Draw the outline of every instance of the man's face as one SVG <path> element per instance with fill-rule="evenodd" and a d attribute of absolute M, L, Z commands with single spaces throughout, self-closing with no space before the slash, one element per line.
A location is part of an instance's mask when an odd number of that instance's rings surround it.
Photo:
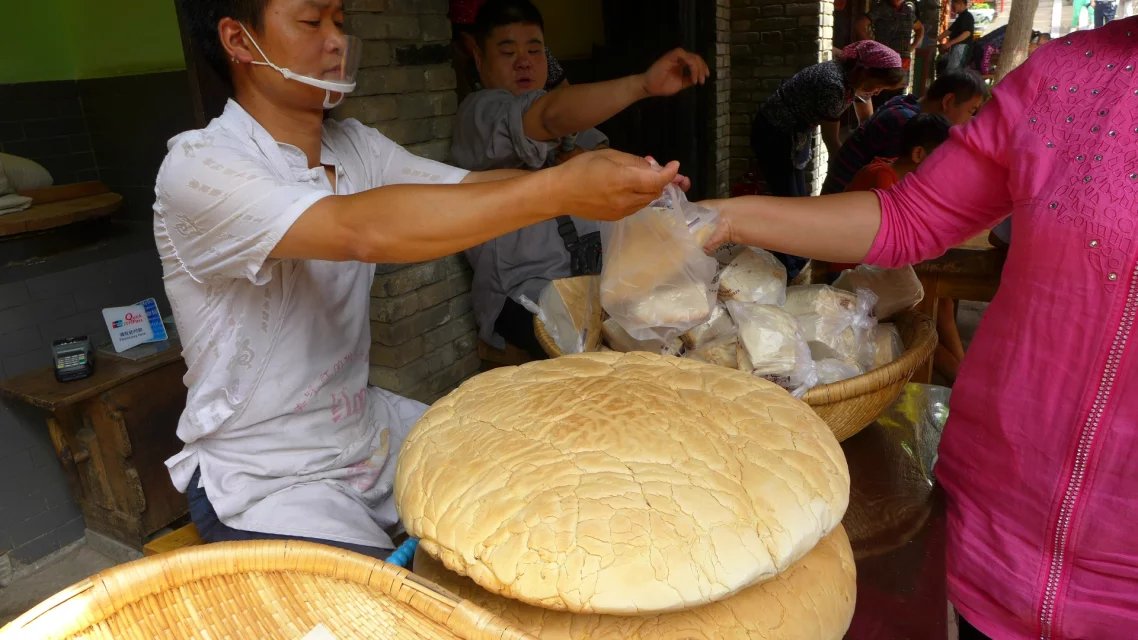
<path fill-rule="evenodd" d="M 475 60 L 484 87 L 488 89 L 503 89 L 517 95 L 544 88 L 548 75 L 548 70 L 542 29 L 536 24 L 514 23 L 494 28 L 475 52 Z"/>
<path fill-rule="evenodd" d="M 949 94 L 945 99 L 943 103 L 943 115 L 954 125 L 961 125 L 970 121 L 976 114 L 982 104 L 982 95 L 977 95 L 963 101 L 958 101 L 954 94 Z"/>
<path fill-rule="evenodd" d="M 264 11 L 261 29 L 255 33 L 249 25 L 245 25 L 267 58 L 278 67 L 288 69 L 298 74 L 320 79 L 337 80 L 342 78 L 346 41 L 343 30 L 344 13 L 341 0 L 270 0 Z M 290 102 L 300 101 L 322 103 L 324 98 L 323 90 L 286 79 L 276 71 L 266 67 L 256 67 L 262 71 L 273 93 Z M 256 61 L 264 60 L 250 41 L 248 48 Z"/>
<path fill-rule="evenodd" d="M 951 3 L 951 7 L 954 14 L 959 14 L 963 12 L 967 9 L 967 2 L 954 1 Z"/>

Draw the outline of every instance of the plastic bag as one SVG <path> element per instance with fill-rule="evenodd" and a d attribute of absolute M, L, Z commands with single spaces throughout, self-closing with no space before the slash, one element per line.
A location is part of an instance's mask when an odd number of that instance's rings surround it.
<path fill-rule="evenodd" d="M 734 369 L 738 369 L 738 344 L 739 340 L 737 334 L 732 334 L 714 340 L 694 349 L 684 352 L 683 357 L 707 363 Z"/>
<path fill-rule="evenodd" d="M 858 363 L 867 344 L 873 337 L 872 330 L 877 324 L 872 312 L 877 300 L 876 294 L 867 289 L 860 289 L 854 293 L 823 285 L 790 286 L 787 290 L 787 301 L 783 308 L 797 317 L 806 341 L 821 342 L 835 351 L 841 359 Z"/>
<path fill-rule="evenodd" d="M 789 390 L 798 398 L 817 383 L 817 378 L 809 348 L 794 317 L 779 307 L 767 305 L 729 301 L 726 306 L 738 329 L 738 368 L 776 383 Z"/>
<path fill-rule="evenodd" d="M 573 316 L 557 288 L 550 282 L 542 291 L 536 304 L 525 295 L 520 296 L 519 303 L 525 308 L 539 318 L 552 339 L 563 354 L 583 353 L 585 349 L 585 336 L 584 329 L 576 326 Z"/>
<path fill-rule="evenodd" d="M 910 308 L 921 302 L 924 296 L 923 287 L 913 268 L 909 266 L 897 269 L 885 269 L 869 265 L 860 265 L 853 269 L 843 271 L 832 285 L 836 288 L 852 292 L 862 289 L 872 290 L 879 297 L 873 311 L 877 320 L 886 320 L 899 312 Z"/>
<path fill-rule="evenodd" d="M 901 356 L 904 351 L 904 345 L 899 332 L 895 325 L 890 323 L 876 325 L 872 333 L 874 339 L 868 340 L 859 360 L 861 366 L 867 371 L 879 368 L 894 361 Z"/>
<path fill-rule="evenodd" d="M 678 338 L 673 338 L 666 342 L 657 339 L 637 340 L 629 335 L 613 318 L 607 318 L 602 325 L 602 333 L 604 341 L 612 350 L 622 352 L 643 351 L 665 355 L 678 355 L 683 349 L 683 342 Z"/>
<path fill-rule="evenodd" d="M 787 277 L 786 267 L 772 254 L 761 249 L 748 247 L 740 253 L 720 272 L 718 295 L 721 300 L 733 300 L 781 306 L 785 302 Z"/>
<path fill-rule="evenodd" d="M 829 358 L 815 361 L 815 366 L 818 380 L 818 384 L 830 384 L 854 377 L 863 373 L 862 369 L 856 364 L 845 360 Z"/>
<path fill-rule="evenodd" d="M 680 337 L 686 349 L 696 349 L 706 344 L 724 337 L 731 337 L 736 335 L 737 331 L 723 304 L 717 304 L 706 321 L 690 329 Z"/>
<path fill-rule="evenodd" d="M 642 210 L 622 220 L 602 226 L 604 262 L 601 277 L 602 308 L 636 340 L 658 339 L 666 341 L 708 320 L 715 306 L 717 260 L 703 253 L 703 246 L 713 230 L 718 216 L 714 211 L 688 202 L 683 193 L 673 185 L 669 185 L 661 198 Z"/>
<path fill-rule="evenodd" d="M 540 291 L 538 303 L 534 302 L 524 295 L 520 296 L 519 303 L 541 320 L 546 330 L 562 354 L 580 353 L 597 346 L 599 339 L 599 313 L 597 306 L 599 279 L 595 276 L 579 276 L 552 280 Z"/>

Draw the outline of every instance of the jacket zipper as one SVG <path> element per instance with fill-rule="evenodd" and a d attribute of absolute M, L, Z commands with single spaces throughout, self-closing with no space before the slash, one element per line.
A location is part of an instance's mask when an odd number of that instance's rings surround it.
<path fill-rule="evenodd" d="M 1064 561 L 1073 511 L 1078 500 L 1085 477 L 1090 454 L 1096 432 L 1111 396 L 1121 360 L 1130 333 L 1133 327 L 1138 307 L 1138 265 L 1136 265 L 1131 280 L 1122 318 L 1112 344 L 1102 378 L 1090 412 L 1080 434 L 1074 468 L 1071 473 L 1063 499 L 1051 546 L 1051 562 L 1043 601 L 1039 616 L 1041 640 L 1050 640 L 1052 636 L 1059 586 L 1064 569 Z"/>

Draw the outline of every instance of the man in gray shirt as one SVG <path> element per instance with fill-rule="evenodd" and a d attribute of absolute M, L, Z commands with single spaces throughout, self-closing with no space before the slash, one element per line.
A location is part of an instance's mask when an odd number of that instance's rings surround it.
<path fill-rule="evenodd" d="M 645 73 L 603 82 L 568 86 L 545 92 L 547 69 L 542 16 L 529 0 L 490 0 L 480 9 L 474 28 L 477 43 L 474 54 L 483 89 L 470 94 L 459 107 L 451 151 L 451 163 L 470 170 L 507 169 L 541 169 L 608 142 L 594 127 L 640 99 L 674 94 L 694 84 L 702 84 L 709 74 L 707 64 L 698 56 L 678 48 L 661 58 Z M 523 295 L 536 302 L 543 288 L 553 279 L 599 272 L 599 236 L 596 223 L 565 215 L 499 237 L 464 252 L 474 268 L 473 303 L 480 339 L 500 349 L 508 342 L 539 358 L 545 356 L 532 331 L 532 316 L 518 302 Z"/>

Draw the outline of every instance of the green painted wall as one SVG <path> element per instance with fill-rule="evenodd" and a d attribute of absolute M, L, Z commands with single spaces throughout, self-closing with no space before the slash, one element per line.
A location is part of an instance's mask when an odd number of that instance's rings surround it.
<path fill-rule="evenodd" d="M 5 37 L 0 39 L 0 83 L 96 78 L 185 69 L 173 0 L 36 0 L 15 2 L 7 10 L 4 22 L 15 28 L 5 29 Z"/>

